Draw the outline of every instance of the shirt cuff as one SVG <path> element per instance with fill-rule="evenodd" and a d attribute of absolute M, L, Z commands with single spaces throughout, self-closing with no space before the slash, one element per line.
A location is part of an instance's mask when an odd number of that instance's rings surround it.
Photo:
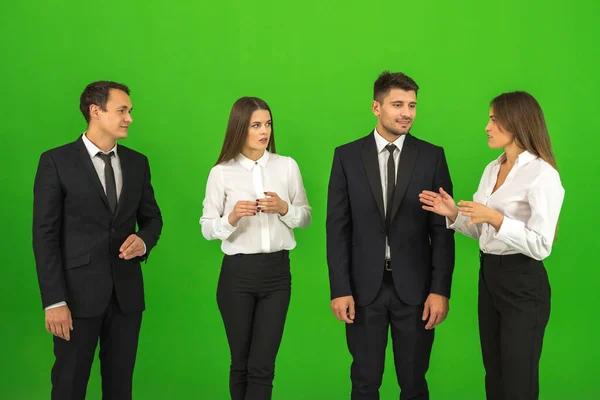
<path fill-rule="evenodd" d="M 68 304 L 64 301 L 58 303 L 56 303 L 49 306 L 44 309 L 47 310 L 63 306 L 65 306 Z"/>
<path fill-rule="evenodd" d="M 144 246 L 144 251 L 142 255 L 142 256 L 146 255 L 147 251 L 147 248 L 144 241 L 142 239 L 142 242 Z"/>
<path fill-rule="evenodd" d="M 500 240 L 504 242 L 508 239 L 518 237 L 518 233 L 522 231 L 524 227 L 524 223 L 520 221 L 514 220 L 504 216 L 502 224 L 499 230 L 495 233 L 494 238 Z"/>
<path fill-rule="evenodd" d="M 454 229 L 461 226 L 465 225 L 465 221 L 463 219 L 467 218 L 461 215 L 459 211 L 454 222 L 452 224 L 447 216 L 445 219 L 446 219 L 446 227 L 449 229 Z"/>
<path fill-rule="evenodd" d="M 230 224 L 228 218 L 231 213 L 228 213 L 221 218 L 221 228 L 226 231 L 230 234 L 234 232 L 237 228 L 237 226 L 234 226 Z M 239 223 L 238 221 L 238 225 L 239 227 Z"/>
<path fill-rule="evenodd" d="M 296 212 L 296 208 L 292 204 L 288 203 L 288 212 L 284 215 L 279 215 L 279 219 L 286 224 L 287 224 L 291 223 L 294 219 L 295 214 Z"/>

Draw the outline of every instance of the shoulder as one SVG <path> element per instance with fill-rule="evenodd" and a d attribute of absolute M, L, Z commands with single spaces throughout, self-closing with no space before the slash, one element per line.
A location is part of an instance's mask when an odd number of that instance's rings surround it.
<path fill-rule="evenodd" d="M 118 151 L 119 156 L 126 156 L 132 159 L 145 160 L 148 158 L 142 153 L 132 149 L 123 145 L 119 144 L 117 148 L 117 153 Z"/>
<path fill-rule="evenodd" d="M 444 150 L 443 147 L 436 145 L 432 143 L 416 137 L 412 135 L 408 135 L 405 140 L 405 144 L 412 144 L 418 148 L 419 150 L 429 154 L 444 154 Z"/>
<path fill-rule="evenodd" d="M 351 154 L 356 152 L 360 150 L 367 142 L 367 140 L 372 139 L 374 140 L 372 136 L 374 134 L 372 133 L 366 136 L 344 144 L 336 147 L 334 151 L 335 154 L 342 155 Z"/>

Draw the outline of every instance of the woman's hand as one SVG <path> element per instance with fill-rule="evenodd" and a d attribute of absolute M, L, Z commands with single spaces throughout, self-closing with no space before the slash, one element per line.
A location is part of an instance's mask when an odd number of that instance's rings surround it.
<path fill-rule="evenodd" d="M 454 202 L 453 198 L 441 188 L 440 189 L 439 193 L 425 190 L 419 194 L 419 201 L 424 204 L 422 208 L 428 211 L 430 211 L 442 216 L 447 217 L 453 222 L 455 221 L 458 214 L 458 209 Z"/>

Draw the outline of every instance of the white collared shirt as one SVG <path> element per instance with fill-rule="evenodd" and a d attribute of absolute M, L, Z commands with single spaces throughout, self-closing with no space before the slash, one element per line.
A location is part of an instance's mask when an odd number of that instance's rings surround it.
<path fill-rule="evenodd" d="M 378 154 L 378 158 L 383 197 L 384 211 L 387 211 L 387 165 L 390 152 L 385 148 L 390 143 L 380 135 L 376 129 L 374 129 L 374 135 Z M 395 180 L 397 179 L 398 165 L 403 145 L 406 135 L 400 135 L 393 143 L 397 148 L 393 153 L 395 169 Z M 390 259 L 391 251 L 386 239 L 386 259 Z"/>
<path fill-rule="evenodd" d="M 311 208 L 308 203 L 299 168 L 297 164 L 292 158 L 270 153 L 266 150 L 262 157 L 255 162 L 240 154 L 236 159 L 214 166 L 211 170 L 207 181 L 206 194 L 203 204 L 203 214 L 200 220 L 203 236 L 209 240 L 220 239 L 222 251 L 227 255 L 242 254 L 268 253 L 284 250 L 290 250 L 296 247 L 293 229 L 307 227 L 311 221 Z M 244 217 L 233 227 L 227 219 L 238 201 L 254 201 L 266 197 L 264 192 L 275 192 L 280 198 L 288 203 L 288 211 L 286 215 L 258 213 L 254 216 Z"/>
<path fill-rule="evenodd" d="M 122 171 L 117 149 L 117 143 L 112 149 L 107 152 L 101 150 L 87 138 L 85 132 L 82 137 L 84 143 L 105 192 L 106 194 L 106 183 L 104 170 L 105 166 L 104 161 L 96 154 L 100 153 L 109 154 L 111 151 L 114 152 L 114 157 L 111 157 L 111 163 L 114 172 L 117 196 L 117 200 L 119 200 L 123 185 Z"/>
<path fill-rule="evenodd" d="M 491 224 L 474 224 L 469 227 L 466 226 L 470 219 L 459 214 L 453 225 L 447 220 L 448 227 L 478 240 L 480 248 L 484 253 L 499 255 L 515 254 L 519 253 L 541 261 L 550 255 L 556 228 L 565 193 L 558 171 L 537 156 L 525 151 L 520 154 L 505 181 L 493 194 L 492 191 L 495 185 L 503 156 L 491 162 L 485 169 L 477 191 L 473 197 L 473 201 L 483 204 L 503 214 L 504 220 L 498 232 Z"/>

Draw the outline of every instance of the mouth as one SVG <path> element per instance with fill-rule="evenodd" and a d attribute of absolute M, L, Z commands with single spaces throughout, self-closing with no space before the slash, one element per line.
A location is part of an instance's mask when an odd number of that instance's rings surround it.
<path fill-rule="evenodd" d="M 267 138 L 263 138 L 258 141 L 263 144 L 264 144 L 268 143 L 268 139 Z"/>
<path fill-rule="evenodd" d="M 410 125 L 412 121 L 410 120 L 397 120 L 396 122 L 400 124 L 401 125 L 405 126 Z"/>

